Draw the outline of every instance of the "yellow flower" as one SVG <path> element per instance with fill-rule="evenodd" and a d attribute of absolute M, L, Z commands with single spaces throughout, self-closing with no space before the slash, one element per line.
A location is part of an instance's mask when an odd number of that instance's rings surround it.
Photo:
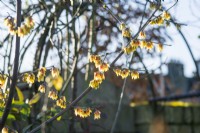
<path fill-rule="evenodd" d="M 92 112 L 93 111 L 89 108 L 85 108 L 87 109 L 83 109 L 79 116 L 83 118 L 89 117 Z"/>
<path fill-rule="evenodd" d="M 155 20 L 151 20 L 149 24 L 151 25 L 155 25 L 156 23 L 156 21 Z"/>
<path fill-rule="evenodd" d="M 75 115 L 80 117 L 83 118 L 89 117 L 92 112 L 93 111 L 89 108 L 87 108 L 83 109 L 83 108 L 78 107 L 74 109 L 74 111 Z"/>
<path fill-rule="evenodd" d="M 140 47 L 142 48 L 146 48 L 147 44 L 148 43 L 144 40 L 143 40 L 139 43 L 141 44 Z"/>
<path fill-rule="evenodd" d="M 156 21 L 156 24 L 161 25 L 164 23 L 164 19 L 163 18 L 159 16 L 155 21 Z"/>
<path fill-rule="evenodd" d="M 78 107 L 74 108 L 75 117 L 76 115 L 77 117 L 80 113 L 82 109 L 79 107 Z"/>
<path fill-rule="evenodd" d="M 96 56 L 94 55 L 90 55 L 89 60 L 90 62 L 94 62 Z"/>
<path fill-rule="evenodd" d="M 92 81 L 91 79 L 89 86 L 94 89 L 98 89 L 100 84 L 101 84 L 102 80 L 97 80 L 93 79 Z"/>
<path fill-rule="evenodd" d="M 132 46 L 130 45 L 124 48 L 123 49 L 124 53 L 129 54 L 132 52 L 136 51 L 136 50 L 138 46 Z"/>
<path fill-rule="evenodd" d="M 134 79 L 134 80 L 139 78 L 139 73 L 136 71 L 132 71 L 131 74 L 131 78 Z"/>
<path fill-rule="evenodd" d="M 89 59 L 91 63 L 92 62 L 95 62 L 101 60 L 100 56 L 98 55 L 90 55 Z"/>
<path fill-rule="evenodd" d="M 17 32 L 14 27 L 10 27 L 9 29 L 9 33 L 12 35 L 16 35 Z"/>
<path fill-rule="evenodd" d="M 109 69 L 109 64 L 105 63 L 101 63 L 103 64 L 99 65 L 99 71 L 104 72 L 108 71 Z"/>
<path fill-rule="evenodd" d="M 119 28 L 121 31 L 125 29 L 126 27 L 127 26 L 123 23 L 121 23 L 119 27 Z"/>
<path fill-rule="evenodd" d="M 63 79 L 59 74 L 59 76 L 53 79 L 53 84 L 55 88 L 57 91 L 61 90 L 63 83 Z"/>
<path fill-rule="evenodd" d="M 144 31 L 141 31 L 139 34 L 140 39 L 145 39 L 146 37 L 146 35 Z"/>
<path fill-rule="evenodd" d="M 2 133 L 8 133 L 8 128 L 4 127 L 2 130 Z"/>
<path fill-rule="evenodd" d="M 0 87 L 1 89 L 4 85 L 6 81 L 7 76 L 2 74 L 0 74 Z"/>
<path fill-rule="evenodd" d="M 28 75 L 26 79 L 26 82 L 30 84 L 33 84 L 35 80 L 35 75 L 32 73 L 28 74 Z"/>
<path fill-rule="evenodd" d="M 129 76 L 129 74 L 130 70 L 128 69 L 124 69 L 121 71 L 121 75 L 120 75 L 123 79 Z"/>
<path fill-rule="evenodd" d="M 25 19 L 25 23 L 28 27 L 32 29 L 33 28 L 35 24 L 31 16 L 30 16 L 26 18 Z"/>
<path fill-rule="evenodd" d="M 65 96 L 62 96 L 61 98 L 56 101 L 56 105 L 59 106 L 59 107 L 64 109 L 65 107 L 66 109 L 66 100 Z"/>
<path fill-rule="evenodd" d="M 95 62 L 95 67 L 98 68 L 102 63 L 102 61 L 100 60 L 95 60 L 94 64 Z"/>
<path fill-rule="evenodd" d="M 54 91 L 50 91 L 48 95 L 48 97 L 52 99 L 53 100 L 57 100 L 58 96 L 57 97 L 57 92 Z"/>
<path fill-rule="evenodd" d="M 8 27 L 10 24 L 11 23 L 12 23 L 10 19 L 8 17 L 4 19 L 4 25 Z"/>
<path fill-rule="evenodd" d="M 132 52 L 131 46 L 126 46 L 128 47 L 123 48 L 124 53 L 129 54 Z"/>
<path fill-rule="evenodd" d="M 151 42 L 147 42 L 146 48 L 147 50 L 151 50 L 153 47 L 153 42 L 149 41 Z"/>
<path fill-rule="evenodd" d="M 98 110 L 97 109 L 94 113 L 94 120 L 96 120 L 100 119 L 101 112 Z"/>
<path fill-rule="evenodd" d="M 38 71 L 37 78 L 38 78 L 38 82 L 43 81 L 44 81 L 44 78 L 46 74 L 46 68 L 45 67 L 41 67 Z"/>
<path fill-rule="evenodd" d="M 121 70 L 119 69 L 115 69 L 113 70 L 117 76 L 120 76 L 121 74 Z"/>
<path fill-rule="evenodd" d="M 39 86 L 38 91 L 42 93 L 45 93 L 45 84 L 44 86 L 43 84 Z"/>
<path fill-rule="evenodd" d="M 58 77 L 60 72 L 58 68 L 53 67 L 51 70 L 51 74 L 53 78 L 57 78 Z"/>
<path fill-rule="evenodd" d="M 104 73 L 98 72 L 94 72 L 94 80 L 104 80 L 105 78 Z"/>
<path fill-rule="evenodd" d="M 114 69 L 114 73 L 115 72 L 117 76 L 121 76 L 123 79 L 129 76 L 130 69 L 129 71 L 129 69 L 125 69 L 121 70 L 119 69 Z"/>
<path fill-rule="evenodd" d="M 127 29 L 122 30 L 122 36 L 125 37 L 130 38 L 131 36 L 131 34 L 130 29 L 126 28 Z"/>
<path fill-rule="evenodd" d="M 8 19 L 8 17 L 4 19 L 4 25 L 8 27 L 10 30 L 10 28 L 14 28 L 13 18 L 9 17 Z"/>
<path fill-rule="evenodd" d="M 140 41 L 138 40 L 131 40 L 130 44 L 133 48 L 134 47 L 140 46 Z"/>
<path fill-rule="evenodd" d="M 24 29 L 23 31 L 22 27 L 18 27 L 17 33 L 19 37 L 23 37 L 25 34 L 24 33 Z"/>
<path fill-rule="evenodd" d="M 162 17 L 167 20 L 169 20 L 171 17 L 171 15 L 166 11 L 165 10 L 162 14 Z"/>
<path fill-rule="evenodd" d="M 26 25 L 25 24 L 21 26 L 21 27 L 23 31 L 24 35 L 28 35 L 26 34 L 30 33 L 30 28 Z"/>
<path fill-rule="evenodd" d="M 157 47 L 157 48 L 160 53 L 163 49 L 163 46 L 160 42 Z"/>

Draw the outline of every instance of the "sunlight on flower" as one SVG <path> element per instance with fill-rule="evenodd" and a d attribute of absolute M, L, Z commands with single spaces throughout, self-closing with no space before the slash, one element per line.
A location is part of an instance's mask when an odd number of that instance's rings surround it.
<path fill-rule="evenodd" d="M 57 77 L 52 80 L 54 81 L 52 81 L 54 86 L 57 91 L 60 91 L 62 87 L 63 83 L 63 79 L 60 75 L 58 76 Z"/>
<path fill-rule="evenodd" d="M 98 110 L 97 109 L 94 113 L 94 120 L 96 120 L 100 119 L 101 112 Z"/>

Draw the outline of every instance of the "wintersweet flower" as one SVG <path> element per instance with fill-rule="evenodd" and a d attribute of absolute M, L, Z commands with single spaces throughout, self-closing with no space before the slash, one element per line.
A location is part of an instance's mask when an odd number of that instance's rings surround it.
<path fill-rule="evenodd" d="M 105 72 L 109 70 L 109 64 L 107 63 L 103 63 L 99 65 L 99 71 L 104 72 Z"/>
<path fill-rule="evenodd" d="M 28 27 L 32 29 L 33 28 L 35 24 L 31 16 L 30 16 L 25 19 L 25 23 Z"/>
<path fill-rule="evenodd" d="M 58 68 L 53 67 L 51 70 L 51 74 L 53 78 L 57 78 L 58 77 L 60 72 Z"/>
<path fill-rule="evenodd" d="M 121 70 L 119 69 L 115 69 L 113 70 L 117 76 L 120 76 L 121 74 Z"/>
<path fill-rule="evenodd" d="M 2 129 L 2 133 L 9 133 L 9 131 L 7 127 L 5 127 Z"/>
<path fill-rule="evenodd" d="M 62 96 L 61 98 L 56 101 L 56 105 L 60 107 L 61 108 L 65 109 L 66 107 L 66 100 L 65 96 Z"/>
<path fill-rule="evenodd" d="M 119 28 L 121 31 L 125 29 L 126 27 L 125 23 L 121 23 L 119 27 Z"/>
<path fill-rule="evenodd" d="M 94 113 L 94 120 L 96 120 L 100 119 L 101 112 L 98 110 L 97 109 Z"/>
<path fill-rule="evenodd" d="M 74 111 L 75 115 L 80 117 L 83 118 L 89 117 L 91 115 L 92 111 L 90 108 L 86 108 L 84 109 L 80 107 L 78 107 L 74 109 Z"/>
<path fill-rule="evenodd" d="M 92 81 L 91 79 L 89 86 L 94 89 L 98 89 L 100 84 L 101 84 L 102 80 L 97 80 L 93 79 Z"/>
<path fill-rule="evenodd" d="M 129 74 L 130 70 L 128 69 L 123 69 L 121 72 L 120 76 L 124 79 L 125 78 L 129 76 Z"/>
<path fill-rule="evenodd" d="M 136 47 L 140 46 L 140 41 L 138 40 L 131 40 L 130 44 L 132 47 Z"/>
<path fill-rule="evenodd" d="M 43 84 L 39 86 L 38 91 L 42 93 L 45 93 L 45 84 L 44 86 Z"/>
<path fill-rule="evenodd" d="M 35 75 L 32 73 L 28 74 L 28 75 L 26 79 L 26 82 L 30 84 L 33 84 L 35 81 Z"/>
<path fill-rule="evenodd" d="M 139 73 L 136 71 L 132 71 L 131 74 L 131 78 L 134 79 L 134 80 L 139 78 Z"/>
<path fill-rule="evenodd" d="M 146 48 L 147 50 L 151 50 L 153 47 L 153 42 L 149 41 L 151 42 L 147 42 Z"/>
<path fill-rule="evenodd" d="M 141 39 L 145 39 L 146 37 L 146 35 L 144 31 L 141 31 L 139 34 L 139 38 Z"/>
<path fill-rule="evenodd" d="M 37 78 L 38 78 L 38 82 L 43 81 L 44 81 L 44 78 L 46 74 L 46 68 L 45 67 L 41 67 L 38 71 Z"/>
<path fill-rule="evenodd" d="M 53 100 L 57 100 L 58 97 L 57 92 L 53 91 L 50 91 L 48 95 L 48 97 L 52 99 Z"/>
<path fill-rule="evenodd" d="M 140 41 L 140 47 L 142 48 L 146 48 L 147 44 L 148 43 L 144 40 Z"/>
<path fill-rule="evenodd" d="M 6 81 L 7 76 L 2 74 L 0 74 L 0 87 L 1 89 L 4 85 Z"/>
<path fill-rule="evenodd" d="M 171 17 L 171 15 L 166 11 L 165 10 L 162 14 L 162 17 L 167 20 L 169 20 Z"/>
<path fill-rule="evenodd" d="M 131 37 L 131 33 L 129 28 L 125 28 L 127 29 L 123 29 L 122 32 L 122 36 L 125 37 L 130 38 Z"/>
<path fill-rule="evenodd" d="M 160 42 L 157 47 L 157 49 L 160 53 L 163 49 L 163 46 Z"/>
<path fill-rule="evenodd" d="M 94 80 L 104 80 L 105 78 L 104 73 L 98 72 L 94 72 Z"/>

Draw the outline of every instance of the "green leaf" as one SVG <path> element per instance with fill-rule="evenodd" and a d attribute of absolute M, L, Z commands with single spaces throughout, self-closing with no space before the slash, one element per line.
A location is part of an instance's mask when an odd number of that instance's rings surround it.
<path fill-rule="evenodd" d="M 12 102 L 13 106 L 18 107 L 20 107 L 24 105 L 25 103 L 22 101 L 15 101 L 14 98 Z"/>
<path fill-rule="evenodd" d="M 59 116 L 58 118 L 57 116 L 57 121 L 60 121 L 62 117 L 63 116 Z"/>
<path fill-rule="evenodd" d="M 15 116 L 11 114 L 9 114 L 7 119 L 10 120 L 16 120 Z M 3 113 L 4 112 L 0 112 L 0 117 L 2 117 Z"/>
<path fill-rule="evenodd" d="M 20 102 L 24 101 L 24 96 L 21 90 L 16 86 L 17 94 Z"/>
<path fill-rule="evenodd" d="M 19 113 L 19 109 L 14 107 L 10 110 L 13 112 Z"/>
<path fill-rule="evenodd" d="M 29 101 L 29 105 L 30 105 L 34 104 L 38 102 L 41 96 L 40 93 L 37 93 L 37 94 L 33 96 L 33 98 Z"/>

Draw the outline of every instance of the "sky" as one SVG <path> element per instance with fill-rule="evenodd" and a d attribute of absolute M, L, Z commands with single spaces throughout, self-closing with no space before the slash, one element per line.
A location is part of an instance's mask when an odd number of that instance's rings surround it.
<path fill-rule="evenodd" d="M 200 8 L 200 1 L 196 0 L 179 0 L 178 4 L 173 8 L 170 11 L 171 15 L 176 18 L 178 23 L 179 22 L 185 24 L 186 24 L 186 26 L 182 26 L 181 30 L 187 39 L 188 42 L 194 55 L 196 60 L 200 60 L 200 40 L 198 37 L 200 34 L 200 15 L 198 9 L 199 6 Z M 163 56 L 164 54 L 163 60 L 167 60 L 167 62 L 171 60 L 171 59 L 180 61 L 180 62 L 184 64 L 184 72 L 185 76 L 189 77 L 193 77 L 193 72 L 197 70 L 196 69 L 186 45 L 182 38 L 174 27 L 172 24 L 171 28 L 167 28 L 167 30 L 169 34 L 172 38 L 174 40 L 170 41 L 169 38 L 167 42 L 173 46 L 165 47 L 163 51 Z M 166 71 L 166 68 L 164 68 L 164 71 Z"/>

